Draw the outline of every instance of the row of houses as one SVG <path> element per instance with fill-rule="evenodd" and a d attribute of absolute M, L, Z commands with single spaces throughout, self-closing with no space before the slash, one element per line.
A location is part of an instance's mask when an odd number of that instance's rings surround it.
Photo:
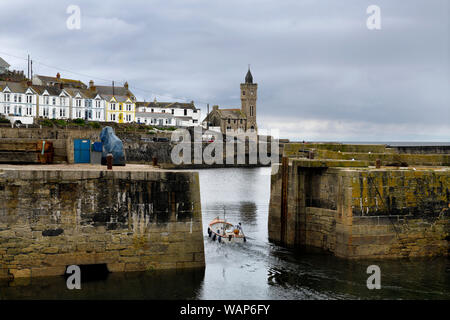
<path fill-rule="evenodd" d="M 62 78 L 59 73 L 54 77 L 37 75 L 33 76 L 31 81 L 16 81 L 0 80 L 0 114 L 14 123 L 19 121 L 23 124 L 33 124 L 36 118 L 59 119 L 82 119 L 93 121 L 124 123 L 130 123 L 134 122 L 157 126 L 175 126 L 184 127 L 200 125 L 201 110 L 196 108 L 193 102 L 189 103 L 167 102 L 139 102 L 129 89 L 127 81 L 123 86 L 97 86 L 91 79 L 89 86 L 78 80 Z"/>

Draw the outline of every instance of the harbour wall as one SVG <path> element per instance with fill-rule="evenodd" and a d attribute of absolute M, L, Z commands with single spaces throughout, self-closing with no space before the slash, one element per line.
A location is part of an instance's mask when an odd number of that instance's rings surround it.
<path fill-rule="evenodd" d="M 171 169 L 190 169 L 232 167 L 253 167 L 269 165 L 261 162 L 258 154 L 259 150 L 257 148 L 255 156 L 249 148 L 248 141 L 245 146 L 245 159 L 242 163 L 238 162 L 237 156 L 237 145 L 234 146 L 234 159 L 232 164 L 227 163 L 227 155 L 225 143 L 223 147 L 223 155 L 221 163 L 206 164 L 203 160 L 202 163 L 194 163 L 194 147 L 197 143 L 191 142 L 191 163 L 183 164 L 173 164 L 171 154 L 175 144 L 170 141 L 171 137 L 171 131 L 150 134 L 145 131 L 141 131 L 133 130 L 133 127 L 119 126 L 116 130 L 116 135 L 122 140 L 127 163 L 138 164 L 152 164 L 154 157 L 162 168 Z M 84 127 L 74 128 L 10 128 L 0 127 L 0 142 L 11 143 L 20 143 L 35 142 L 39 140 L 52 141 L 54 150 L 53 163 L 60 164 L 68 163 L 70 164 L 74 163 L 74 139 L 88 139 L 92 141 L 100 141 L 100 135 L 101 129 L 83 128 Z M 20 162 L 21 158 L 26 159 L 18 154 L 16 158 L 10 153 L 5 154 L 3 158 L 0 152 L 0 163 L 5 163 Z M 270 157 L 271 143 L 263 145 L 264 151 L 268 150 Z M 202 153 L 209 144 L 207 143 L 199 143 Z M 167 141 L 153 141 L 154 137 L 158 139 L 163 138 Z M 256 160 L 256 164 L 249 160 L 254 157 Z"/>
<path fill-rule="evenodd" d="M 448 255 L 450 235 L 450 169 L 446 167 L 426 167 L 416 168 L 384 167 L 376 168 L 370 166 L 370 161 L 356 160 L 285 159 L 283 164 L 272 165 L 277 173 L 271 176 L 271 194 L 269 210 L 269 240 L 290 247 L 314 247 L 322 249 L 344 258 L 392 258 Z"/>
<path fill-rule="evenodd" d="M 110 272 L 141 271 L 161 269 L 201 268 L 205 267 L 198 173 L 186 171 L 149 170 L 147 166 L 129 165 L 108 172 L 99 166 L 95 168 L 74 168 L 56 165 L 38 166 L 2 166 L 0 168 L 0 202 L 4 204 L 0 210 L 0 278 L 24 278 L 63 275 L 68 265 L 105 264 Z"/>

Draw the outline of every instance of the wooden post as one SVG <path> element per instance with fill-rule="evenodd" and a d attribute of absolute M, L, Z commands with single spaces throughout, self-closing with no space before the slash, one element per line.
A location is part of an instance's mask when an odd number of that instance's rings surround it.
<path fill-rule="evenodd" d="M 289 163 L 289 159 L 286 157 L 282 157 L 282 179 L 281 202 L 281 214 L 280 218 L 281 230 L 280 239 L 282 244 L 286 243 L 287 220 L 288 202 L 288 183 Z"/>
<path fill-rule="evenodd" d="M 113 156 L 110 152 L 109 154 L 107 154 L 106 158 L 107 164 L 107 168 L 108 170 L 112 170 L 113 164 Z"/>

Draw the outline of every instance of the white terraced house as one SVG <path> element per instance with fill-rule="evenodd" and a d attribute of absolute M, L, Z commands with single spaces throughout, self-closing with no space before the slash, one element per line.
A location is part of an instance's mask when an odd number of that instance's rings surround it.
<path fill-rule="evenodd" d="M 156 99 L 154 101 L 149 103 L 145 102 L 140 102 L 136 103 L 136 122 L 140 123 L 144 123 L 152 125 L 159 125 L 170 126 L 187 127 L 200 125 L 201 110 L 196 108 L 193 101 L 190 103 L 168 102 L 157 102 Z"/>
<path fill-rule="evenodd" d="M 38 116 L 50 119 L 70 119 L 70 102 L 71 96 L 66 90 L 55 87 L 49 86 L 33 86 L 39 93 L 39 99 L 38 106 L 39 112 Z"/>
<path fill-rule="evenodd" d="M 37 104 L 37 93 L 31 86 L 26 83 L 20 82 L 8 82 L 0 81 L 0 114 L 9 119 L 12 123 L 19 122 L 25 124 L 32 124 L 34 120 L 32 119 L 36 116 Z"/>

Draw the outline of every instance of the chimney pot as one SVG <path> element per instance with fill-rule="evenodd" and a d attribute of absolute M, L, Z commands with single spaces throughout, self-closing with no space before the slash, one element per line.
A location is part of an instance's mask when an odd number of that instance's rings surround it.
<path fill-rule="evenodd" d="M 60 79 L 60 75 L 59 71 L 56 75 L 56 78 L 59 79 Z"/>

